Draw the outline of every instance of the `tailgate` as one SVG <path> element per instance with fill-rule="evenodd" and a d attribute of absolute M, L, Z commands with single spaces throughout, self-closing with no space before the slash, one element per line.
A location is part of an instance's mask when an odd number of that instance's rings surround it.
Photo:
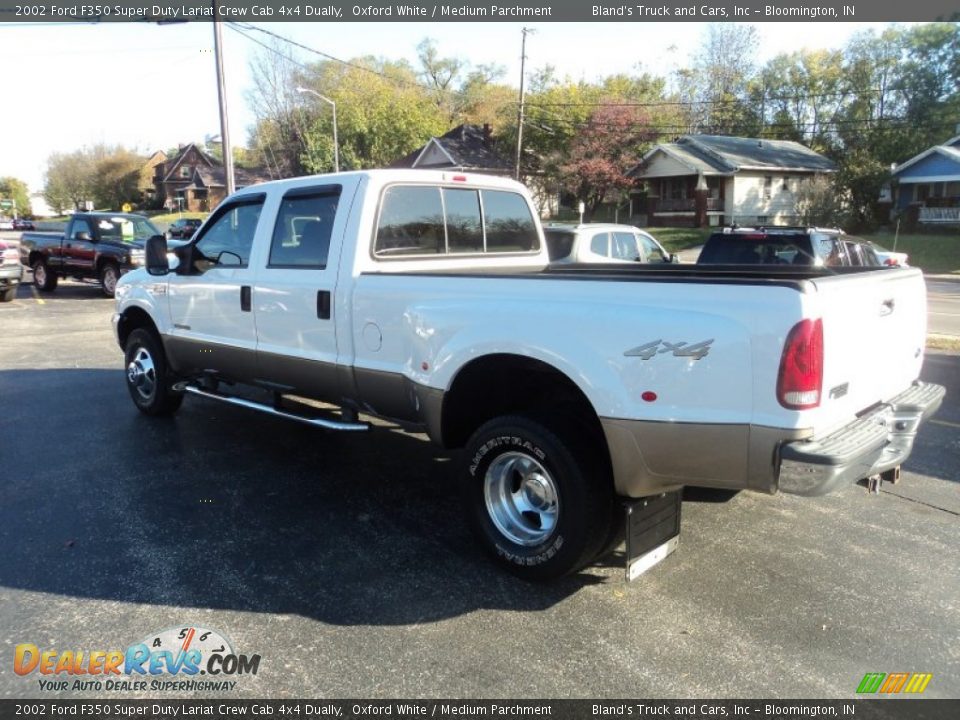
<path fill-rule="evenodd" d="M 864 410 L 905 390 L 920 374 L 926 335 L 926 289 L 921 271 L 915 268 L 903 268 L 828 277 L 811 281 L 817 287 L 816 302 L 823 321 L 824 343 L 824 363 L 821 407 L 813 412 L 816 435 L 820 435 L 848 422 Z"/>

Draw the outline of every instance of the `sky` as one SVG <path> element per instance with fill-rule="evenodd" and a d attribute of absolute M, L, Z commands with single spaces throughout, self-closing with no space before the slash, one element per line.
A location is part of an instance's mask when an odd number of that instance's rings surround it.
<path fill-rule="evenodd" d="M 211 24 L 201 22 L 160 26 L 140 23 L 62 24 L 0 23 L 0 64 L 4 77 L 0 92 L 0 177 L 11 175 L 27 182 L 32 192 L 42 190 L 47 158 L 54 152 L 68 152 L 97 143 L 122 144 L 146 154 L 220 134 Z M 687 64 L 706 31 L 706 23 L 525 23 L 536 31 L 527 39 L 527 70 L 553 65 L 560 77 L 593 80 L 614 73 L 640 70 L 663 76 Z M 507 70 L 504 82 L 519 86 L 522 23 L 286 23 L 264 23 L 259 26 L 344 60 L 367 54 L 416 62 L 416 45 L 427 36 L 435 40 L 441 57 L 457 56 L 473 64 L 499 64 Z M 757 25 L 760 41 L 757 60 L 761 62 L 786 50 L 842 47 L 854 32 L 885 27 L 882 23 L 761 23 Z M 244 145 L 254 118 L 245 97 L 251 86 L 249 60 L 264 49 L 225 25 L 223 48 L 230 134 L 234 145 Z M 315 55 L 290 47 L 291 55 L 303 61 L 320 59 Z M 246 32 L 267 41 L 267 35 Z"/>

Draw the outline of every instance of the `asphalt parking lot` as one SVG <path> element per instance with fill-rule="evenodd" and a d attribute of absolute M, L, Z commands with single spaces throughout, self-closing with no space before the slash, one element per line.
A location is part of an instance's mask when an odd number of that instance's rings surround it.
<path fill-rule="evenodd" d="M 40 297 L 25 283 L 16 301 L 0 306 L 0 648 L 0 697 L 90 697 L 90 691 L 41 691 L 36 674 L 20 677 L 11 668 L 16 644 L 62 650 L 122 649 L 167 628 L 204 627 L 222 632 L 236 652 L 262 656 L 257 675 L 238 676 L 231 697 L 620 697 L 851 697 L 866 672 L 933 672 L 927 697 L 960 697 L 960 562 L 960 355 L 929 353 L 923 377 L 948 386 L 947 403 L 922 433 L 900 483 L 873 497 L 855 485 L 823 498 L 691 493 L 683 508 L 682 545 L 673 556 L 634 583 L 624 584 L 618 556 L 556 585 L 529 585 L 499 572 L 480 554 L 463 522 L 452 480 L 454 458 L 439 453 L 422 438 L 382 425 L 366 436 L 331 434 L 190 397 L 174 420 L 151 420 L 137 413 L 124 390 L 121 355 L 110 333 L 111 304 L 95 286 L 65 281 L 54 295 Z M 102 692 L 97 697 L 155 697 L 157 693 Z"/>

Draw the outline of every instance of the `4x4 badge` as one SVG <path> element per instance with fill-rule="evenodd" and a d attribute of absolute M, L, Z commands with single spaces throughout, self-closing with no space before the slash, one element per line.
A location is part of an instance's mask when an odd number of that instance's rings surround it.
<path fill-rule="evenodd" d="M 706 356 L 714 339 L 710 339 L 691 344 L 684 342 L 673 343 L 661 340 L 657 340 L 631 349 L 624 352 L 624 356 L 631 357 L 638 357 L 644 360 L 648 360 L 658 354 L 672 353 L 674 357 L 690 357 L 697 361 Z"/>

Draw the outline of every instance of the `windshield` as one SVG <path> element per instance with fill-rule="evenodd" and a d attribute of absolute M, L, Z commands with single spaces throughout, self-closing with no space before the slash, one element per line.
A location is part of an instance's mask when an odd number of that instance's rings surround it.
<path fill-rule="evenodd" d="M 124 241 L 139 240 L 146 240 L 153 236 L 163 234 L 150 221 L 142 217 L 126 216 L 118 216 L 107 218 L 102 218 L 97 221 L 101 238 Z"/>

